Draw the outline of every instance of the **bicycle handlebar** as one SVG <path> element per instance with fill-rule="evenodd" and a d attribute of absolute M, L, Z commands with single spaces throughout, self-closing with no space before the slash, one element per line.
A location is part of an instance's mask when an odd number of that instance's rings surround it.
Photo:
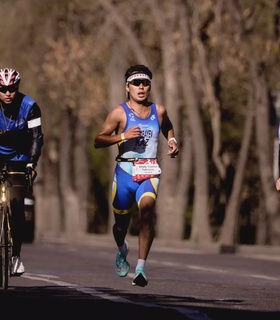
<path fill-rule="evenodd" d="M 7 170 L 7 166 L 6 165 L 1 168 L 0 169 L 0 180 L 3 181 L 4 181 L 8 180 L 7 176 L 8 178 L 9 173 L 14 174 L 16 173 L 21 174 L 25 174 L 25 178 L 27 181 L 27 193 L 29 194 L 33 194 L 33 183 L 37 176 L 37 172 L 34 168 L 30 167 L 25 168 L 25 172 L 10 172 Z"/>

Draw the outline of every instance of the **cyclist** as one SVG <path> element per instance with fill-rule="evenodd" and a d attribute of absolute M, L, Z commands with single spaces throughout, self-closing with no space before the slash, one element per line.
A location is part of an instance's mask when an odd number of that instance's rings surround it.
<path fill-rule="evenodd" d="M 156 162 L 159 135 L 161 131 L 168 142 L 168 150 L 167 154 L 174 158 L 178 155 L 179 151 L 173 127 L 165 107 L 162 105 L 149 102 L 151 87 L 152 73 L 149 68 L 143 65 L 133 65 L 125 72 L 125 89 L 128 96 L 127 101 L 116 107 L 109 113 L 99 133 L 96 137 L 94 143 L 95 148 L 102 148 L 117 144 L 119 149 L 112 187 L 112 202 L 115 219 L 115 223 L 113 227 L 113 233 L 118 249 L 115 265 L 115 271 L 118 276 L 123 277 L 127 275 L 130 265 L 126 259 L 128 252 L 128 245 L 125 239 L 131 217 L 131 211 L 134 201 L 139 207 L 140 225 L 138 258 L 135 270 L 135 276 L 131 285 L 146 286 L 148 281 L 145 271 L 145 265 L 154 237 L 154 210 L 157 196 L 161 170 Z M 133 159 L 141 158 L 139 166 Z"/>
<path fill-rule="evenodd" d="M 41 154 L 41 149 L 43 145 L 43 135 L 41 125 L 41 110 L 35 101 L 30 97 L 20 92 L 19 87 L 21 80 L 20 74 L 17 70 L 10 68 L 0 69 L 0 161 L 1 169 L 4 165 L 8 165 L 8 171 L 21 172 L 26 172 L 31 169 L 35 169 L 39 158 Z M 21 260 L 21 249 L 23 240 L 25 221 L 24 199 L 26 195 L 27 181 L 24 175 L 18 175 L 14 174 L 9 177 L 11 184 L 11 229 L 13 240 L 13 244 L 11 274 L 13 276 L 20 276 L 25 272 L 25 268 Z"/>

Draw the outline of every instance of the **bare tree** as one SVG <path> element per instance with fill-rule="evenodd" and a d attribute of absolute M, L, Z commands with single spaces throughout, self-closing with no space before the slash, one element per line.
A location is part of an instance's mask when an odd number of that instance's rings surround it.
<path fill-rule="evenodd" d="M 259 18 L 263 16 L 263 10 L 259 7 L 253 7 L 247 4 L 232 2 L 227 2 L 228 11 L 232 20 L 236 22 L 234 31 L 237 47 L 241 54 L 246 58 L 243 60 L 250 70 L 248 80 L 250 83 L 250 89 L 248 103 L 247 118 L 244 129 L 244 136 L 240 151 L 240 156 L 236 171 L 236 175 L 230 200 L 226 211 L 226 215 L 222 231 L 221 241 L 223 244 L 230 245 L 237 243 L 238 226 L 238 216 L 240 201 L 241 186 L 244 176 L 245 163 L 247 158 L 252 126 L 252 112 L 254 107 L 256 114 L 256 138 L 258 146 L 258 152 L 260 175 L 263 186 L 264 194 L 264 204 L 269 217 L 267 227 L 267 244 L 279 243 L 279 200 L 273 187 L 273 179 L 271 153 L 273 140 L 269 134 L 269 103 L 268 99 L 269 93 L 267 86 L 268 81 L 265 79 L 263 68 L 265 65 L 265 61 L 269 61 L 273 56 L 271 52 L 276 43 L 272 41 L 271 33 L 271 29 L 268 21 L 263 21 Z M 273 8 L 276 4 L 272 0 L 265 8 L 270 15 L 274 14 Z M 259 219 L 263 223 L 267 219 Z M 260 207 L 263 202 L 260 199 Z M 262 32 L 257 31 L 260 27 Z M 264 34 L 268 31 L 267 35 Z"/>
<path fill-rule="evenodd" d="M 258 153 L 260 174 L 264 195 L 264 202 L 268 218 L 266 227 L 266 241 L 262 244 L 280 245 L 280 212 L 279 214 L 280 205 L 279 196 L 276 191 L 273 177 L 272 164 L 272 155 L 271 150 L 273 150 L 273 140 L 271 136 L 271 130 L 269 130 L 269 94 L 267 86 L 267 82 L 265 78 L 264 69 L 262 65 L 256 63 L 256 62 L 252 53 L 251 62 L 253 74 L 252 75 L 252 82 L 255 88 L 256 128 L 256 135 L 258 146 Z"/>
<path fill-rule="evenodd" d="M 238 224 L 238 210 L 240 206 L 240 197 L 244 176 L 251 138 L 252 133 L 253 129 L 254 109 L 254 102 L 252 90 L 248 90 L 248 103 L 246 119 L 243 130 L 243 136 L 237 164 L 236 173 L 234 180 L 233 189 L 229 199 L 221 232 L 220 243 L 225 247 L 232 246 L 236 244 L 236 239 Z"/>
<path fill-rule="evenodd" d="M 179 108 L 180 104 L 179 93 L 179 88 L 177 84 L 179 71 L 178 56 L 178 42 L 175 35 L 178 28 L 177 20 L 178 14 L 178 5 L 177 1 L 171 3 L 167 1 L 159 1 L 153 0 L 146 3 L 151 10 L 156 29 L 160 37 L 161 50 L 163 69 L 163 75 L 164 95 L 163 100 L 174 126 L 175 133 L 179 132 Z M 160 160 L 160 164 L 163 170 L 159 200 L 157 204 L 157 237 L 164 239 L 180 239 L 183 237 L 184 225 L 184 207 L 178 206 L 178 198 L 182 196 L 182 190 L 178 189 L 174 192 L 175 186 L 179 184 L 182 177 L 180 175 L 181 169 L 179 159 L 169 159 L 166 155 L 166 151 L 168 147 L 166 141 L 162 140 L 162 155 Z M 172 216 L 172 228 L 170 228 L 170 219 Z"/>
<path fill-rule="evenodd" d="M 52 101 L 60 110 L 60 121 L 55 131 L 57 135 L 55 144 L 58 162 L 58 175 L 54 177 L 58 184 L 60 190 L 54 194 L 57 200 L 52 203 L 58 205 L 59 210 L 58 217 L 50 217 L 57 215 L 56 208 L 48 208 L 48 215 L 40 209 L 40 214 L 59 224 L 48 232 L 51 237 L 56 230 L 60 230 L 60 237 L 69 241 L 87 232 L 88 228 L 88 210 L 90 183 L 90 168 L 89 164 L 90 158 L 90 131 L 94 117 L 99 114 L 95 110 L 103 105 L 103 84 L 106 78 L 100 77 L 97 83 L 92 77 L 93 70 L 98 70 L 98 57 L 105 57 L 99 53 L 104 49 L 106 45 L 94 47 L 95 41 L 88 30 L 84 32 L 76 27 L 81 25 L 81 17 L 76 14 L 76 10 L 82 11 L 83 7 L 73 1 L 72 5 L 66 3 L 65 10 L 56 15 L 65 21 L 56 39 L 49 37 L 47 40 L 49 51 L 45 58 L 43 66 L 44 74 L 42 82 L 51 84 L 49 88 Z M 82 22 L 86 25 L 86 19 Z"/>

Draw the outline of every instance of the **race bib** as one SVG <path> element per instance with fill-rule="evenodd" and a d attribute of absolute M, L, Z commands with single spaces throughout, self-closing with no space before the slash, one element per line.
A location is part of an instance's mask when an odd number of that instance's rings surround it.
<path fill-rule="evenodd" d="M 161 170 L 158 164 L 156 159 L 140 159 L 142 158 L 138 159 L 133 162 L 132 175 L 133 181 L 139 182 L 148 179 L 156 177 L 159 177 L 161 173 Z"/>

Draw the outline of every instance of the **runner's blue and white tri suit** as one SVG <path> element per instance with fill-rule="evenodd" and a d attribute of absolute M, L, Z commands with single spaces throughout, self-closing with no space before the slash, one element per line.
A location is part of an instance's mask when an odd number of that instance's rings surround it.
<path fill-rule="evenodd" d="M 124 128 L 124 132 L 131 127 L 136 125 L 141 128 L 141 137 L 122 141 L 118 145 L 119 152 L 118 157 L 126 159 L 131 158 L 157 158 L 158 140 L 161 129 L 156 109 L 156 105 L 153 103 L 150 107 L 151 111 L 148 117 L 144 119 L 140 118 L 130 109 L 126 103 L 121 104 L 125 111 L 127 120 Z M 138 205 L 143 196 L 150 196 L 156 199 L 158 193 L 159 177 L 149 179 L 138 182 L 133 181 L 132 176 L 132 170 L 133 162 L 125 161 L 121 161 L 116 164 L 112 186 L 112 202 L 114 213 L 119 214 L 128 214 L 135 200 Z"/>

